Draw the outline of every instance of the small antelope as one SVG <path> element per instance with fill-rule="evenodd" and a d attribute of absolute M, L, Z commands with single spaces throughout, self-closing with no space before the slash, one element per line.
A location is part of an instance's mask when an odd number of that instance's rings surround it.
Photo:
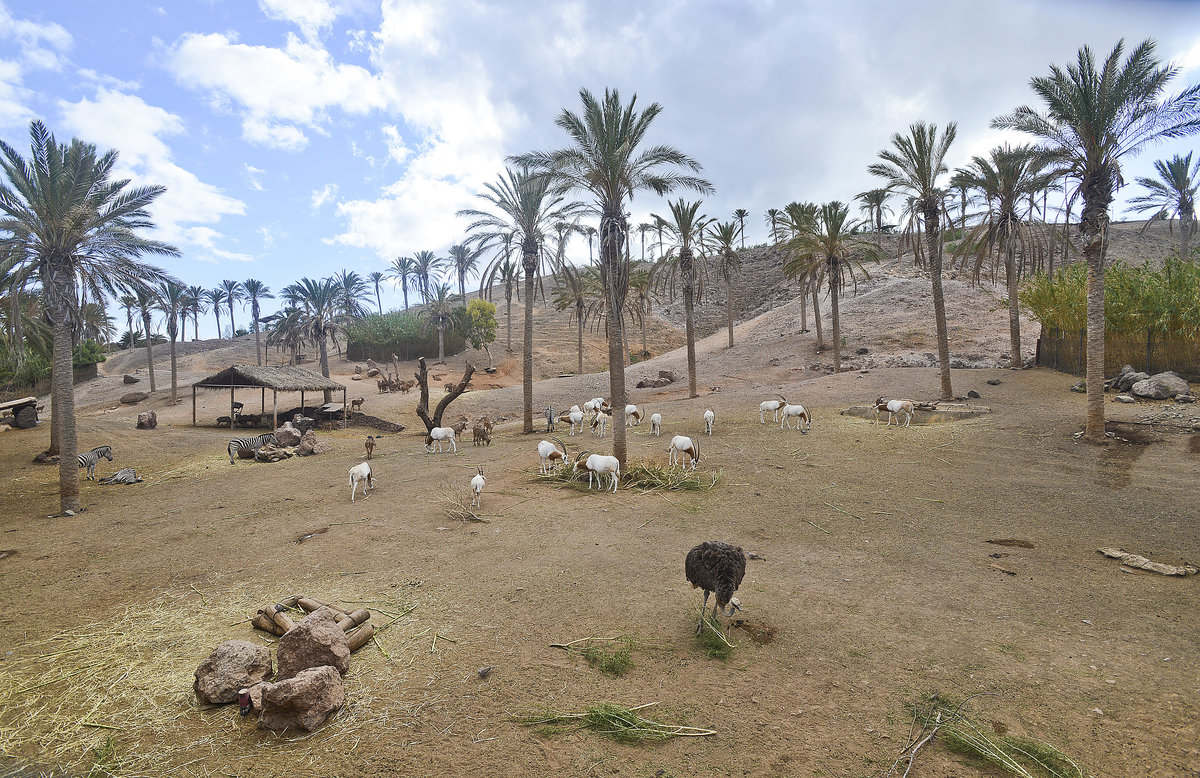
<path fill-rule="evenodd" d="M 802 405 L 796 404 L 788 404 L 781 407 L 780 412 L 782 420 L 780 427 L 781 429 L 786 428 L 790 429 L 790 419 L 795 418 L 797 421 L 797 427 L 804 435 L 811 426 L 811 419 L 807 410 Z"/>
<path fill-rule="evenodd" d="M 585 461 L 580 461 L 587 452 L 582 452 L 575 461 L 574 468 L 577 472 L 582 469 L 587 471 L 589 476 L 589 491 L 592 487 L 593 476 L 600 490 L 605 490 L 603 478 L 606 473 L 611 477 L 611 492 L 616 492 L 620 475 L 620 463 L 616 457 L 598 454 L 588 455 Z"/>
<path fill-rule="evenodd" d="M 713 428 L 715 421 L 715 412 L 711 409 L 709 409 L 704 412 L 703 417 L 705 425 L 705 433 L 710 436 L 713 434 Z"/>
<path fill-rule="evenodd" d="M 455 430 L 451 427 L 434 427 L 427 435 L 425 439 L 425 447 L 428 452 L 432 452 L 435 442 L 439 453 L 443 451 L 442 445 L 444 441 L 449 441 L 453 452 L 457 453 Z"/>
<path fill-rule="evenodd" d="M 886 426 L 890 426 L 894 420 L 898 427 L 902 426 L 899 421 L 899 414 L 903 414 L 906 420 L 903 426 L 909 427 L 915 410 L 913 401 L 902 399 L 891 400 L 884 402 L 882 398 L 878 398 L 875 404 L 875 421 L 884 412 L 888 412 L 888 421 Z"/>
<path fill-rule="evenodd" d="M 787 404 L 787 400 L 781 395 L 775 395 L 780 399 L 763 401 L 760 405 L 760 423 L 765 424 L 765 413 L 769 411 L 773 413 L 773 422 L 779 421 L 778 415 L 781 408 Z"/>
<path fill-rule="evenodd" d="M 369 435 L 365 441 L 366 457 L 367 460 L 372 459 L 373 451 L 376 445 L 375 437 Z"/>
<path fill-rule="evenodd" d="M 350 405 L 352 412 L 360 412 L 366 398 L 360 397 L 351 400 Z"/>
<path fill-rule="evenodd" d="M 607 425 L 611 419 L 611 415 L 599 411 L 593 419 L 591 426 L 593 434 L 599 437 L 605 437 Z"/>
<path fill-rule="evenodd" d="M 572 410 L 567 415 L 567 420 L 570 425 L 569 435 L 575 435 L 577 427 L 580 434 L 582 434 L 582 428 L 584 417 L 584 413 L 575 405 Z"/>
<path fill-rule="evenodd" d="M 373 490 L 374 486 L 372 471 L 370 465 L 365 462 L 357 465 L 349 470 L 349 483 L 352 488 L 352 504 L 355 500 L 355 496 L 358 484 L 361 482 L 365 484 L 364 489 L 364 496 L 368 490 Z"/>
<path fill-rule="evenodd" d="M 643 415 L 641 410 L 635 404 L 625 405 L 625 426 L 630 427 L 640 425 Z"/>
<path fill-rule="evenodd" d="M 688 463 L 684 458 L 690 461 L 692 471 L 700 460 L 700 453 L 698 441 L 688 436 L 676 435 L 672 439 L 668 449 L 669 457 L 669 467 L 679 463 L 686 468 Z"/>
<path fill-rule="evenodd" d="M 655 436 L 661 436 L 661 429 L 662 417 L 660 413 L 655 413 L 650 416 L 651 434 Z"/>
<path fill-rule="evenodd" d="M 471 505 L 474 507 L 481 508 L 481 494 L 486 482 L 484 475 L 484 470 L 481 465 L 478 469 L 478 474 L 472 478 L 470 484 L 473 495 Z"/>
<path fill-rule="evenodd" d="M 544 474 L 553 472 L 558 462 L 565 462 L 567 456 L 565 444 L 555 438 L 553 443 L 551 440 L 543 440 L 538 444 L 539 464 L 539 473 Z"/>

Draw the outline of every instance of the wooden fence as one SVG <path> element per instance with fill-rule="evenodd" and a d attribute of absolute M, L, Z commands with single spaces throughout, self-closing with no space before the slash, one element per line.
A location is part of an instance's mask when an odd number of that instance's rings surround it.
<path fill-rule="evenodd" d="M 1200 338 L 1188 339 L 1161 338 L 1148 333 L 1145 337 L 1136 338 L 1112 333 L 1106 335 L 1105 360 L 1105 376 L 1116 375 L 1126 363 L 1138 370 L 1151 374 L 1173 370 L 1189 380 L 1200 380 Z M 1050 367 L 1073 375 L 1084 375 L 1086 363 L 1086 330 L 1073 333 L 1044 328 L 1038 340 L 1036 362 L 1038 366 Z"/>

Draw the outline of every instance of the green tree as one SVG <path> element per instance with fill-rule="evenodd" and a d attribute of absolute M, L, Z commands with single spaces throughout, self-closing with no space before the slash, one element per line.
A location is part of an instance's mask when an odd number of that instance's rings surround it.
<path fill-rule="evenodd" d="M 232 339 L 236 340 L 237 334 L 237 330 L 233 312 L 235 303 L 240 302 L 245 299 L 244 290 L 240 282 L 226 279 L 221 282 L 220 287 L 225 294 L 225 303 L 228 305 L 231 328 Z"/>
<path fill-rule="evenodd" d="M 270 292 L 270 288 L 258 279 L 246 279 L 241 285 L 244 292 L 244 298 L 251 309 L 253 331 L 255 335 L 256 355 L 257 364 L 262 366 L 263 360 L 261 345 L 260 324 L 259 320 L 261 316 L 261 301 L 265 299 L 273 299 L 274 295 Z"/>
<path fill-rule="evenodd" d="M 448 251 L 449 257 L 449 267 L 456 273 L 459 283 L 459 295 L 464 301 L 466 298 L 465 283 L 467 276 L 478 268 L 479 252 L 472 249 L 470 245 L 463 243 L 452 245 Z"/>
<path fill-rule="evenodd" d="M 416 266 L 415 260 L 411 257 L 398 257 L 393 260 L 389 270 L 389 276 L 399 281 L 399 285 L 403 295 L 405 310 L 409 308 L 408 294 L 412 281 L 417 279 Z"/>
<path fill-rule="evenodd" d="M 193 323 L 194 339 L 199 340 L 198 325 L 199 314 L 207 312 L 204 299 L 205 291 L 202 286 L 197 285 L 187 286 L 187 311 L 191 314 Z M 184 339 L 186 339 L 186 333 L 184 333 Z"/>
<path fill-rule="evenodd" d="M 626 393 L 624 370 L 625 352 L 623 319 L 629 269 L 626 249 L 629 233 L 624 204 L 639 192 L 652 191 L 661 196 L 677 189 L 689 189 L 705 193 L 713 191 L 710 183 L 689 173 L 700 173 L 700 163 L 669 145 L 642 146 L 650 127 L 663 108 L 652 102 L 643 112 L 636 109 L 636 95 L 624 105 L 617 90 L 606 90 L 602 102 L 585 89 L 580 90 L 582 111 L 578 115 L 565 108 L 556 119 L 556 124 L 567 133 L 571 145 L 555 151 L 529 153 L 516 160 L 549 174 L 563 192 L 585 192 L 594 199 L 599 216 L 599 256 L 608 309 L 610 400 L 614 409 L 613 455 L 624 465 L 627 453 L 624 420 Z"/>
<path fill-rule="evenodd" d="M 368 274 L 368 280 L 373 287 L 377 303 L 377 312 L 382 315 L 382 309 L 380 291 L 380 286 L 387 277 L 385 273 L 378 271 L 374 271 Z"/>
<path fill-rule="evenodd" d="M 216 320 L 217 329 L 216 338 L 221 340 L 220 315 L 221 306 L 226 302 L 226 294 L 223 289 L 219 288 L 205 290 L 204 295 L 205 302 L 213 313 Z"/>
<path fill-rule="evenodd" d="M 569 318 L 575 318 L 577 325 L 577 374 L 583 374 L 583 330 L 588 317 L 587 313 L 589 301 L 603 296 L 598 274 L 593 266 L 584 268 L 576 267 L 564 261 L 560 265 L 557 272 L 559 281 L 555 289 L 553 300 L 554 307 L 559 311 L 569 311 Z"/>
<path fill-rule="evenodd" d="M 816 279 L 823 277 L 827 281 L 831 303 L 834 372 L 841 372 L 841 341 L 839 300 L 847 278 L 853 279 L 856 266 L 862 272 L 861 261 L 878 259 L 878 249 L 858 238 L 862 225 L 849 219 L 849 206 L 835 200 L 820 207 L 815 219 L 807 224 L 805 230 L 789 242 L 790 258 L 783 268 L 785 276 L 792 277 L 803 274 Z M 855 252 L 864 259 L 855 261 L 852 256 Z"/>
<path fill-rule="evenodd" d="M 178 404 L 177 355 L 176 345 L 180 330 L 180 322 L 185 320 L 188 295 L 187 288 L 177 281 L 169 280 L 160 284 L 156 291 L 157 300 L 160 310 L 165 314 L 169 342 L 171 374 L 171 405 Z"/>
<path fill-rule="evenodd" d="M 696 367 L 694 305 L 697 299 L 703 297 L 705 287 L 704 260 L 702 233 L 711 220 L 699 212 L 701 201 L 687 202 L 682 199 L 669 203 L 670 217 L 655 216 L 663 222 L 667 236 L 667 253 L 657 262 L 656 273 L 673 294 L 678 290 L 682 293 L 685 317 L 685 328 L 689 389 L 689 397 L 698 397 Z"/>
<path fill-rule="evenodd" d="M 877 247 L 882 248 L 883 216 L 885 212 L 891 213 L 891 208 L 886 204 L 891 194 L 887 188 L 876 188 L 859 193 L 856 197 L 861 203 L 860 210 L 867 213 L 870 222 L 876 234 Z"/>
<path fill-rule="evenodd" d="M 780 241 L 779 228 L 779 221 L 781 213 L 777 208 L 769 208 L 765 213 L 765 222 L 770 225 L 770 231 L 769 236 L 772 243 L 776 243 Z"/>
<path fill-rule="evenodd" d="M 439 352 L 438 359 L 438 364 L 445 364 L 445 350 L 444 341 L 445 331 L 454 324 L 459 311 L 462 307 L 460 297 L 452 293 L 449 284 L 439 284 L 432 291 L 423 308 L 420 312 L 437 331 Z"/>
<path fill-rule="evenodd" d="M 734 284 L 741 267 L 741 259 L 733 244 L 737 237 L 742 234 L 741 227 L 729 222 L 716 224 L 712 236 L 715 252 L 717 273 L 726 285 L 726 310 L 728 333 L 728 345 L 731 349 L 734 344 L 733 296 Z"/>
<path fill-rule="evenodd" d="M 897 133 L 892 136 L 892 149 L 881 150 L 878 156 L 882 161 L 868 166 L 869 173 L 885 180 L 887 189 L 907 192 L 913 197 L 923 219 L 929 254 L 929 268 L 934 306 L 941 384 L 941 398 L 948 400 L 953 398 L 945 304 L 942 282 L 942 245 L 939 217 L 942 206 L 942 193 L 937 184 L 938 178 L 949 170 L 944 160 L 956 136 L 957 124 L 951 121 L 939 137 L 936 125 L 917 122 L 910 126 L 908 136 Z"/>
<path fill-rule="evenodd" d="M 737 233 L 741 242 L 741 248 L 745 249 L 745 219 L 750 215 L 748 210 L 744 209 L 735 209 L 733 216 L 738 222 Z"/>
<path fill-rule="evenodd" d="M 794 201 L 786 205 L 779 217 L 779 234 L 781 239 L 786 237 L 790 240 L 812 230 L 820 208 L 814 203 Z M 818 351 L 824 348 L 822 321 L 818 295 L 820 284 L 814 273 L 817 266 L 809 266 L 806 272 L 798 273 L 792 278 L 800 284 L 799 297 L 801 305 L 801 333 L 808 332 L 807 325 L 806 300 L 811 295 L 816 335 L 816 346 Z"/>
<path fill-rule="evenodd" d="M 495 317 L 496 309 L 495 305 L 490 302 L 480 299 L 470 300 L 466 307 L 467 330 L 466 337 L 472 348 L 485 350 L 489 359 L 489 370 L 493 364 L 493 360 L 489 345 L 495 341 L 498 324 Z"/>
<path fill-rule="evenodd" d="M 533 326 L 534 280 L 546 259 L 544 237 L 554 223 L 570 217 L 577 207 L 565 204 L 564 197 L 551 192 L 551 179 L 544 175 L 534 175 L 527 166 L 514 170 L 508 167 L 495 183 L 485 184 L 486 191 L 477 196 L 489 203 L 489 210 L 462 210 L 459 215 L 473 220 L 467 229 L 473 243 L 482 251 L 502 245 L 508 240 L 521 246 L 525 291 L 523 369 L 523 433 L 533 433 Z"/>
<path fill-rule="evenodd" d="M 1135 180 L 1149 192 L 1131 200 L 1129 210 L 1138 213 L 1153 212 L 1143 229 L 1147 229 L 1155 220 L 1164 220 L 1170 226 L 1172 217 L 1180 219 L 1180 257 L 1187 260 L 1190 238 L 1196 231 L 1195 201 L 1200 182 L 1200 160 L 1192 163 L 1193 152 L 1189 152 L 1185 157 L 1176 154 L 1170 161 L 1158 160 L 1154 163 L 1159 178 L 1140 177 Z"/>
<path fill-rule="evenodd" d="M 521 281 L 522 273 L 521 265 L 512 261 L 508 256 L 511 246 L 511 239 L 504 247 L 499 261 L 490 263 L 481 278 L 480 294 L 490 299 L 493 288 L 498 280 L 504 290 L 506 305 L 506 350 L 512 352 L 511 339 L 512 321 L 511 308 L 514 291 L 518 292 L 519 300 L 519 285 Z"/>
<path fill-rule="evenodd" d="M 1088 269 L 1088 305 L 1086 357 L 1087 412 L 1085 438 L 1093 443 L 1106 443 L 1103 388 L 1105 348 L 1104 283 L 1105 244 L 1111 203 L 1120 184 L 1120 160 L 1161 139 L 1182 137 L 1200 130 L 1200 85 L 1195 85 L 1174 96 L 1164 97 L 1166 86 L 1178 74 L 1178 67 L 1162 65 L 1155 55 L 1153 40 L 1142 41 L 1123 62 L 1124 40 L 1117 43 L 1099 68 L 1090 47 L 1080 48 L 1075 62 L 1063 68 L 1051 66 L 1050 75 L 1031 78 L 1030 86 L 1044 104 L 1044 113 L 1025 105 L 992 121 L 994 128 L 1019 130 L 1034 135 L 1077 184 L 1083 203 L 1081 222 L 1083 253 Z"/>
<path fill-rule="evenodd" d="M 440 280 L 441 275 L 447 264 L 447 259 L 438 257 L 433 251 L 422 250 L 415 253 L 412 259 L 414 264 L 413 271 L 416 277 L 423 302 L 428 302 L 430 291 L 434 283 Z"/>
<path fill-rule="evenodd" d="M 130 333 L 130 337 L 131 347 L 136 338 L 134 335 L 135 329 L 133 321 L 133 311 L 137 306 L 138 299 L 133 294 L 124 294 L 119 297 L 119 303 L 126 312 L 128 332 Z"/>
<path fill-rule="evenodd" d="M 634 296 L 641 327 L 642 339 L 641 359 L 645 359 L 650 356 L 647 340 L 647 327 L 652 301 L 652 280 L 650 270 L 644 267 L 634 268 L 630 274 L 629 289 Z"/>
<path fill-rule="evenodd" d="M 156 386 L 153 355 L 152 349 L 154 340 L 151 323 L 152 313 L 158 306 L 159 302 L 155 291 L 148 287 L 139 287 L 134 290 L 138 302 L 137 306 L 140 312 L 146 337 L 144 343 L 147 353 L 147 361 L 151 394 L 156 391 Z"/>
<path fill-rule="evenodd" d="M 303 277 L 296 284 L 298 294 L 304 306 L 299 310 L 296 325 L 305 338 L 314 342 L 318 349 L 320 370 L 323 377 L 330 378 L 327 343 L 329 338 L 336 336 L 342 321 L 339 313 L 343 300 L 341 287 L 331 278 L 316 280 Z M 331 401 L 330 391 L 325 389 L 323 402 L 327 403 Z"/>

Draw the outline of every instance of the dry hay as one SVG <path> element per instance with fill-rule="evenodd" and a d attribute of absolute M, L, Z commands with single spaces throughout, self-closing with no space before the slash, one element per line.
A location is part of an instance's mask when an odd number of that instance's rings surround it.
<path fill-rule="evenodd" d="M 720 480 L 720 471 L 706 474 L 680 467 L 665 467 L 649 461 L 628 462 L 620 475 L 619 486 L 644 492 L 667 491 L 706 491 L 715 487 Z M 570 465 L 560 467 L 550 473 L 536 475 L 536 481 L 565 484 L 576 490 L 588 491 L 588 480 L 586 471 L 576 471 Z"/>
<path fill-rule="evenodd" d="M 658 704 L 650 703 L 633 707 L 627 707 L 607 702 L 599 702 L 588 706 L 582 713 L 559 712 L 548 708 L 516 717 L 517 721 L 527 726 L 535 727 L 538 732 L 546 735 L 588 729 L 618 742 L 631 743 L 666 740 L 675 737 L 702 737 L 716 735 L 716 730 L 659 722 L 642 716 L 638 711 Z"/>
<path fill-rule="evenodd" d="M 277 641 L 250 627 L 247 616 L 282 593 L 242 585 L 219 590 L 173 589 L 102 620 L 18 646 L 0 668 L 0 753 L 73 774 L 168 775 L 185 768 L 188 775 L 217 775 L 254 772 L 266 749 L 278 765 L 308 763 L 322 752 L 354 750 L 360 740 L 412 723 L 420 706 L 403 703 L 412 660 L 424 647 L 416 617 L 404 613 L 412 607 L 388 599 L 365 604 L 393 622 L 392 627 L 354 655 L 346 682 L 346 706 L 314 733 L 283 737 L 257 729 L 254 717 L 239 718 L 236 705 L 210 706 L 200 703 L 192 690 L 195 668 L 221 642 L 236 638 L 269 645 Z M 321 594 L 336 602 L 363 602 L 360 594 L 337 590 L 337 585 L 320 587 Z"/>

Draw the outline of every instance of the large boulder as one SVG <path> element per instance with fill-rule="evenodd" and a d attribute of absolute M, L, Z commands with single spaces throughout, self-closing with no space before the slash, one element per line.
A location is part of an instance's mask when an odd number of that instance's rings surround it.
<path fill-rule="evenodd" d="M 292 452 L 279 446 L 271 444 L 266 444 L 258 449 L 254 454 L 255 461 L 267 463 L 275 462 L 292 457 Z"/>
<path fill-rule="evenodd" d="M 350 651 L 345 633 L 335 621 L 334 611 L 327 607 L 320 607 L 280 638 L 278 646 L 278 679 L 290 679 L 305 669 L 327 665 L 334 667 L 339 672 L 344 673 L 349 669 Z"/>
<path fill-rule="evenodd" d="M 137 429 L 155 429 L 157 425 L 157 420 L 156 411 L 148 411 L 139 413 L 136 426 Z"/>
<path fill-rule="evenodd" d="M 126 374 L 123 377 L 123 382 L 126 384 L 134 384 L 139 383 L 140 379 L 132 375 Z"/>
<path fill-rule="evenodd" d="M 199 666 L 195 672 L 194 691 L 203 702 L 214 704 L 223 704 L 236 701 L 240 689 L 259 683 L 269 676 L 272 668 L 270 648 L 241 640 L 233 640 L 220 644 Z"/>
<path fill-rule="evenodd" d="M 302 438 L 302 433 L 293 426 L 292 422 L 285 422 L 282 426 L 276 429 L 274 433 L 276 440 L 280 446 L 289 447 L 299 445 Z"/>
<path fill-rule="evenodd" d="M 1112 381 L 1112 388 L 1123 393 L 1129 391 L 1134 384 L 1141 381 L 1151 378 L 1147 373 L 1134 371 L 1131 367 L 1127 365 L 1128 370 L 1123 369 L 1121 373 Z"/>
<path fill-rule="evenodd" d="M 1189 388 L 1187 382 L 1174 372 L 1163 372 L 1137 382 L 1131 386 L 1131 390 L 1134 395 L 1147 399 L 1160 400 L 1171 398 L 1179 394 L 1187 394 Z"/>
<path fill-rule="evenodd" d="M 123 404 L 134 404 L 146 400 L 150 395 L 146 392 L 131 392 L 121 396 L 119 402 Z"/>
<path fill-rule="evenodd" d="M 302 670 L 293 677 L 262 687 L 261 702 L 261 711 L 258 723 L 259 728 L 282 732 L 289 730 L 312 731 L 324 723 L 328 716 L 342 707 L 345 702 L 345 690 L 340 674 L 334 667 L 326 665 Z"/>
<path fill-rule="evenodd" d="M 314 454 L 326 453 L 332 450 L 332 446 L 326 442 L 318 440 L 314 432 L 310 430 L 303 435 L 295 453 L 299 456 L 308 456 Z"/>

